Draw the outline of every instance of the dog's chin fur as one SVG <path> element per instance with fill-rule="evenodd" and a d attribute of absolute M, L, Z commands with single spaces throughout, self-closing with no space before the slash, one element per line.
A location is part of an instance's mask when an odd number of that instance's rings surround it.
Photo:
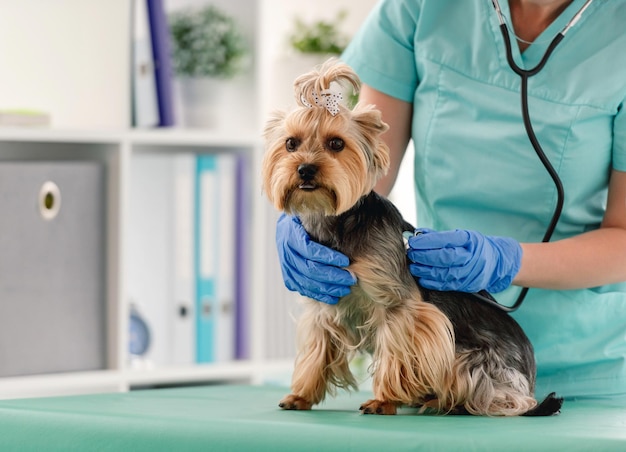
<path fill-rule="evenodd" d="M 337 215 L 337 197 L 334 190 L 321 186 L 311 190 L 295 187 L 285 192 L 284 198 L 281 202 L 283 206 L 282 210 L 291 215 L 298 216 L 305 215 L 312 212 L 317 212 L 327 216 Z"/>
<path fill-rule="evenodd" d="M 292 381 L 292 393 L 279 402 L 283 409 L 309 409 L 338 388 L 356 388 L 357 384 L 349 368 L 349 361 L 356 351 L 371 353 L 374 399 L 362 404 L 363 413 L 394 414 L 399 405 L 416 405 L 444 412 L 463 412 L 482 415 L 554 414 L 561 407 L 561 400 L 550 396 L 537 409 L 534 397 L 535 366 L 532 347 L 521 329 L 510 316 L 465 294 L 427 291 L 418 285 L 408 270 L 402 232 L 413 229 L 390 202 L 372 191 L 376 182 L 389 168 L 389 151 L 379 136 L 387 130 L 378 111 L 370 107 L 340 108 L 340 113 L 333 117 L 324 107 L 308 107 L 301 99 L 311 100 L 333 81 L 346 81 L 358 88 L 357 76 L 346 65 L 329 62 L 320 69 L 300 77 L 295 84 L 300 107 L 289 113 L 276 113 L 268 122 L 265 130 L 266 152 L 262 166 L 264 190 L 277 209 L 299 216 L 311 238 L 350 257 L 349 269 L 359 281 L 335 306 L 308 299 L 298 325 L 299 349 Z M 333 148 L 339 142 L 345 144 L 339 150 Z"/>

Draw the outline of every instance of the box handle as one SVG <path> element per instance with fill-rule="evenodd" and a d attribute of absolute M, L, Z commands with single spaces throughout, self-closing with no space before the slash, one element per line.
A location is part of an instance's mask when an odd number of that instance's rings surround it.
<path fill-rule="evenodd" d="M 58 215 L 61 205 L 61 193 L 59 187 L 53 181 L 47 181 L 42 186 L 39 193 L 39 210 L 41 217 L 45 220 L 52 220 Z"/>

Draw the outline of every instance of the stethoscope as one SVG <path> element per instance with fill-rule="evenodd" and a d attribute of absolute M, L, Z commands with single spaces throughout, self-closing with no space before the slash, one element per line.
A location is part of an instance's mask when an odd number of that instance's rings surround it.
<path fill-rule="evenodd" d="M 554 37 L 540 61 L 534 68 L 526 70 L 519 67 L 512 57 L 512 46 L 506 21 L 500 8 L 498 0 L 490 0 L 498 16 L 500 27 L 506 50 L 506 55 L 509 66 L 521 79 L 521 108 L 524 125 L 531 144 L 554 183 L 557 191 L 557 202 L 551 220 L 543 238 L 541 242 L 548 242 L 551 238 L 561 214 L 564 202 L 564 191 L 561 179 L 543 150 L 537 138 L 531 123 L 528 104 L 528 79 L 542 70 L 551 54 L 564 37 L 567 32 L 578 22 L 585 10 L 589 7 L 593 0 L 587 0 L 580 9 L 558 34 Z M 491 298 L 483 296 L 479 293 L 474 295 L 483 301 L 507 312 L 512 312 L 518 309 L 524 300 L 528 291 L 528 287 L 523 287 L 513 306 L 504 306 Z"/>

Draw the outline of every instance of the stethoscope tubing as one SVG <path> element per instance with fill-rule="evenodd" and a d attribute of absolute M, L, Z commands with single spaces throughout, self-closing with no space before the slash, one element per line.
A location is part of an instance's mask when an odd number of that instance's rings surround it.
<path fill-rule="evenodd" d="M 546 155 L 535 133 L 530 116 L 528 98 L 528 79 L 541 71 L 547 62 L 550 56 L 572 26 L 576 24 L 584 12 L 593 0 L 587 0 L 582 7 L 559 33 L 554 37 L 539 63 L 531 69 L 522 69 L 513 59 L 512 45 L 506 22 L 500 8 L 498 0 L 491 0 L 499 19 L 501 32 L 503 37 L 508 65 L 521 78 L 521 85 L 520 90 L 522 115 L 524 126 L 531 144 L 540 160 L 553 181 L 557 194 L 557 198 L 555 208 L 549 224 L 541 242 L 549 242 L 553 234 L 562 212 L 565 197 L 563 184 L 557 172 Z M 523 287 L 514 304 L 510 306 L 503 305 L 492 299 L 478 293 L 472 294 L 482 301 L 509 313 L 517 310 L 523 302 L 529 289 L 528 287 Z"/>

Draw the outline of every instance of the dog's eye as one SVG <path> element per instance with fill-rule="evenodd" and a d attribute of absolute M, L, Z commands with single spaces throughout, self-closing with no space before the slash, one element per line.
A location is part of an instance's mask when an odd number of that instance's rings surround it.
<path fill-rule="evenodd" d="M 300 143 L 298 139 L 291 137 L 286 140 L 285 145 L 287 151 L 290 152 L 294 152 L 298 147 Z"/>
<path fill-rule="evenodd" d="M 328 149 L 329 149 L 335 152 L 338 152 L 343 150 L 345 146 L 344 140 L 340 138 L 336 137 L 335 137 L 328 140 L 327 145 Z"/>

